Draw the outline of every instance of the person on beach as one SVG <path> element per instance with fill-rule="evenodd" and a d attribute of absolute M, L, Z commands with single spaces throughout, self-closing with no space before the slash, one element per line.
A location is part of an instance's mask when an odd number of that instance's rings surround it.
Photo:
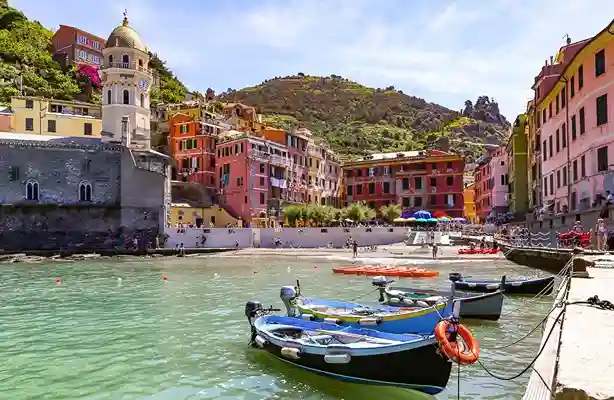
<path fill-rule="evenodd" d="M 434 243 L 432 247 L 432 258 L 435 259 L 437 258 L 438 248 L 437 244 Z"/>
<path fill-rule="evenodd" d="M 596 228 L 595 226 L 595 231 L 597 238 L 597 250 L 606 250 L 607 244 L 608 234 L 607 229 L 605 225 L 605 223 L 601 217 L 597 221 Z"/>
<path fill-rule="evenodd" d="M 355 259 L 358 255 L 358 244 L 356 240 L 353 240 L 352 244 L 353 248 L 353 256 Z"/>

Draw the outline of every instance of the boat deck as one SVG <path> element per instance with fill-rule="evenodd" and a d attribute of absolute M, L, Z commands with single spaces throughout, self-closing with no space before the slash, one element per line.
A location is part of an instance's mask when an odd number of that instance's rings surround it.
<path fill-rule="evenodd" d="M 523 400 L 593 400 L 614 399 L 614 382 L 611 378 L 614 374 L 614 354 L 611 350 L 614 345 L 614 311 L 600 309 L 586 305 L 568 305 L 561 321 L 556 322 L 559 311 L 555 310 L 548 319 L 544 332 L 546 336 L 555 323 L 556 324 L 542 354 L 535 365 Z M 594 256 L 583 256 L 587 259 L 602 259 L 603 261 L 592 260 L 593 267 L 586 268 L 589 278 L 572 277 L 567 291 L 562 289 L 556 301 L 564 300 L 569 302 L 584 301 L 596 295 L 602 300 L 614 301 L 614 293 L 611 288 L 614 287 L 614 257 L 610 260 Z M 542 346 L 546 338 L 542 337 Z"/>

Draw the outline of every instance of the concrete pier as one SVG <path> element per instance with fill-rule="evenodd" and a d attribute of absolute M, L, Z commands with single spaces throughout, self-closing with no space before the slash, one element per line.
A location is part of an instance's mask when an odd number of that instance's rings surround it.
<path fill-rule="evenodd" d="M 545 348 L 534 366 L 523 400 L 601 400 L 614 399 L 614 382 L 611 378 L 614 374 L 614 310 L 605 310 L 585 304 L 575 305 L 571 304 L 566 306 L 561 318 L 556 320 L 563 308 L 554 309 L 546 324 L 540 348 Z M 585 255 L 574 256 L 574 277 L 564 281 L 554 304 L 584 301 L 595 295 L 600 299 L 614 301 L 614 294 L 611 289 L 614 284 L 614 256 L 608 255 L 593 256 Z M 552 334 L 547 338 L 548 333 L 552 330 Z"/>

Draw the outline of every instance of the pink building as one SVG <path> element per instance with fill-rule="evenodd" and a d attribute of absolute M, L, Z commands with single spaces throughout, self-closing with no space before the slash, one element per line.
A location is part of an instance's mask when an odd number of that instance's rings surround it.
<path fill-rule="evenodd" d="M 308 145 L 312 140 L 309 133 L 300 129 L 292 133 L 286 133 L 286 146 L 291 162 L 291 168 L 289 168 L 287 177 L 288 183 L 287 202 L 304 203 L 308 202 L 308 183 L 309 169 L 308 162 L 309 158 L 308 153 Z"/>
<path fill-rule="evenodd" d="M 605 196 L 606 189 L 614 192 L 614 169 L 610 160 L 614 160 L 614 36 L 614 21 L 608 27 L 591 39 L 576 43 L 570 43 L 561 49 L 555 60 L 544 68 L 549 73 L 538 76 L 534 87 L 537 107 L 534 116 L 537 128 L 536 140 L 541 151 L 542 175 L 541 189 L 545 205 L 556 213 L 587 209 L 598 205 Z"/>
<path fill-rule="evenodd" d="M 474 170 L 476 215 L 481 222 L 485 222 L 487 218 L 508 212 L 508 182 L 509 178 L 508 171 L 507 153 L 504 147 L 499 147 L 490 151 L 484 156 L 478 159 L 476 168 Z"/>
<path fill-rule="evenodd" d="M 238 134 L 220 139 L 216 148 L 217 158 L 216 166 L 219 185 L 220 204 L 234 216 L 248 223 L 254 218 L 275 218 L 279 215 L 281 200 L 287 197 L 287 172 L 291 164 L 288 151 L 283 145 L 254 136 L 243 134 Z"/>

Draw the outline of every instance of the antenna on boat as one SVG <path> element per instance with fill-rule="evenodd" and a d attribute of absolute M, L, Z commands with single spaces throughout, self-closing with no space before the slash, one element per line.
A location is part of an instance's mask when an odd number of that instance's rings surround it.
<path fill-rule="evenodd" d="M 506 275 L 503 275 L 501 279 L 500 288 L 499 290 L 502 292 L 504 292 L 505 291 L 504 286 L 505 288 L 506 279 Z"/>
<path fill-rule="evenodd" d="M 301 294 L 300 292 L 300 282 L 298 278 L 296 281 L 297 295 L 301 296 L 299 295 Z"/>

